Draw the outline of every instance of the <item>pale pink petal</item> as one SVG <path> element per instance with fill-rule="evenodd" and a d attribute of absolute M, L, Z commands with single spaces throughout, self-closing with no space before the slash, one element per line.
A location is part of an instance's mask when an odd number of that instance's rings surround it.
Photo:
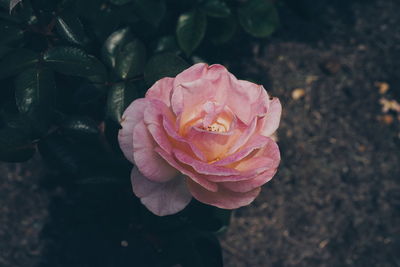
<path fill-rule="evenodd" d="M 180 84 L 194 81 L 203 77 L 207 71 L 208 67 L 208 65 L 204 63 L 198 63 L 185 70 L 179 74 L 175 77 L 173 87 L 175 88 L 179 86 Z"/>
<path fill-rule="evenodd" d="M 240 174 L 240 172 L 231 168 L 227 168 L 222 166 L 218 166 L 202 162 L 197 160 L 183 152 L 179 150 L 175 149 L 173 151 L 173 155 L 182 163 L 191 166 L 194 170 L 200 174 L 207 175 L 227 176 L 228 175 L 236 175 Z"/>
<path fill-rule="evenodd" d="M 270 139 L 264 136 L 260 135 L 253 135 L 244 147 L 235 153 L 211 164 L 221 166 L 231 164 L 239 161 L 243 159 L 249 155 L 252 152 L 257 149 L 259 149 L 267 145 L 270 141 Z"/>
<path fill-rule="evenodd" d="M 267 112 L 268 106 L 268 95 L 264 88 L 260 85 L 255 84 L 250 82 L 241 80 L 237 80 L 232 74 L 229 87 L 227 105 L 231 108 L 238 118 L 246 124 L 249 125 L 254 117 L 263 115 Z M 244 106 L 243 103 L 247 103 Z"/>
<path fill-rule="evenodd" d="M 191 120 L 200 112 L 203 111 L 203 105 L 208 101 L 215 102 L 224 107 L 228 96 L 227 92 L 230 82 L 230 75 L 222 73 L 216 78 L 218 79 L 210 80 L 205 77 L 181 84 L 174 88 L 171 98 L 171 104 L 173 111 L 177 116 L 181 115 L 181 125 Z"/>
<path fill-rule="evenodd" d="M 218 192 L 213 192 L 209 191 L 187 178 L 187 183 L 189 190 L 194 198 L 203 203 L 215 206 L 220 208 L 227 209 L 235 209 L 249 204 L 257 197 L 261 190 L 260 187 L 244 193 L 234 192 L 227 189 L 220 185 L 218 187 Z"/>
<path fill-rule="evenodd" d="M 122 116 L 121 124 L 122 128 L 119 130 L 118 137 L 119 144 L 122 151 L 125 156 L 129 161 L 133 163 L 133 129 L 136 124 L 143 120 L 143 111 L 148 104 L 148 99 L 138 99 L 132 102 L 125 111 Z"/>
<path fill-rule="evenodd" d="M 232 191 L 237 192 L 247 192 L 259 187 L 271 180 L 278 170 L 276 168 L 274 169 L 269 169 L 258 175 L 253 178 L 247 180 L 234 182 L 226 182 L 222 183 L 223 186 Z"/>
<path fill-rule="evenodd" d="M 229 75 L 229 73 L 227 69 L 222 65 L 218 64 L 214 64 L 209 66 L 208 66 L 206 74 L 204 76 L 206 79 L 211 80 L 217 80 L 222 75 Z"/>
<path fill-rule="evenodd" d="M 224 157 L 228 149 L 233 145 L 240 134 L 240 132 L 234 129 L 226 133 L 221 133 L 208 131 L 199 129 L 196 127 L 191 127 L 185 139 L 187 140 L 203 153 L 206 159 L 201 159 L 205 162 L 211 162 L 219 159 L 220 158 Z"/>
<path fill-rule="evenodd" d="M 260 149 L 256 150 L 245 158 L 229 166 L 241 172 L 239 175 L 227 176 L 219 176 L 211 175 L 207 176 L 208 180 L 216 183 L 223 182 L 230 182 L 245 181 L 250 179 L 266 171 L 272 170 L 276 169 L 279 165 L 280 161 L 280 154 L 279 149 L 276 143 L 271 139 L 267 138 L 268 142 Z"/>
<path fill-rule="evenodd" d="M 222 112 L 224 107 L 223 106 L 211 101 L 207 101 L 207 102 L 203 104 L 203 110 L 205 113 L 204 118 L 203 116 L 202 126 L 205 128 L 212 124 L 217 118 L 220 113 Z"/>
<path fill-rule="evenodd" d="M 163 78 L 155 83 L 147 92 L 146 94 L 146 98 L 156 99 L 161 101 L 167 105 L 169 107 L 171 104 L 170 100 L 171 96 L 171 92 L 173 88 L 173 86 L 174 78 L 173 78 L 165 77 L 167 78 Z"/>
<path fill-rule="evenodd" d="M 206 158 L 203 152 L 199 149 L 189 140 L 187 140 L 181 136 L 177 133 L 174 127 L 170 122 L 169 120 L 163 120 L 163 127 L 168 135 L 168 136 L 172 138 L 172 142 L 174 143 L 174 147 L 175 147 L 186 152 L 186 153 L 193 154 L 193 157 L 195 157 L 204 161 L 206 161 Z"/>
<path fill-rule="evenodd" d="M 194 81 L 203 78 L 210 80 L 214 80 L 218 79 L 221 74 L 224 73 L 222 74 L 228 73 L 228 70 L 223 66 L 219 64 L 214 64 L 210 66 L 204 63 L 198 63 L 187 69 L 181 73 L 177 75 L 174 81 L 174 87 L 176 87 L 180 85 L 181 84 Z"/>
<path fill-rule="evenodd" d="M 134 162 L 139 169 L 142 174 L 152 181 L 163 182 L 170 180 L 177 175 L 178 171 L 170 165 L 157 153 L 155 151 L 156 144 L 143 121 L 134 126 L 133 135 L 133 146 Z"/>
<path fill-rule="evenodd" d="M 155 151 L 165 160 L 172 166 L 179 170 L 181 173 L 187 176 L 194 181 L 200 185 L 208 190 L 215 192 L 216 192 L 218 187 L 216 183 L 212 182 L 207 179 L 207 176 L 201 175 L 197 173 L 189 166 L 188 165 L 184 166 L 180 164 L 170 155 L 163 150 L 159 148 L 156 148 Z"/>
<path fill-rule="evenodd" d="M 184 209 L 189 203 L 192 197 L 186 186 L 185 179 L 182 175 L 179 174 L 171 180 L 163 183 L 155 182 L 151 181 L 141 174 L 135 166 L 131 173 L 131 179 L 133 192 L 150 211 L 159 216 L 162 216 L 174 214 Z"/>
<path fill-rule="evenodd" d="M 257 124 L 257 118 L 254 118 L 249 126 L 245 125 L 240 121 L 238 122 L 238 126 L 237 128 L 241 130 L 241 133 L 239 137 L 235 142 L 233 146 L 229 148 L 227 154 L 232 154 L 234 153 L 244 146 L 254 134 Z"/>
<path fill-rule="evenodd" d="M 280 162 L 280 153 L 278 145 L 270 138 L 267 137 L 268 143 L 262 148 L 258 150 L 256 154 L 251 154 L 246 158 L 240 161 L 235 165 L 235 169 L 240 171 L 244 173 L 253 172 L 257 172 L 254 174 L 260 173 L 268 169 L 272 169 L 277 168 Z"/>
<path fill-rule="evenodd" d="M 280 102 L 278 98 L 274 97 L 270 102 L 270 104 L 267 113 L 263 119 L 261 120 L 260 129 L 260 134 L 264 135 L 265 136 L 271 136 L 277 129 L 279 127 L 282 110 L 282 107 Z"/>
<path fill-rule="evenodd" d="M 144 111 L 144 123 L 146 124 L 147 128 L 151 134 L 158 145 L 163 149 L 169 153 L 171 153 L 172 145 L 164 129 L 163 125 L 163 121 L 167 120 L 171 123 L 173 123 L 175 119 L 172 113 L 165 103 L 155 99 L 151 99 L 148 104 Z"/>

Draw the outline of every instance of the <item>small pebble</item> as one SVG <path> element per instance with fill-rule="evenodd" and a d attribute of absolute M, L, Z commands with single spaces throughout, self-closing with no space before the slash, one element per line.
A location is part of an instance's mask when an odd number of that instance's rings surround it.
<path fill-rule="evenodd" d="M 301 98 L 305 95 L 305 90 L 301 88 L 298 88 L 293 90 L 291 95 L 294 100 L 297 100 Z"/>
<path fill-rule="evenodd" d="M 390 89 L 390 87 L 388 83 L 384 82 L 375 82 L 375 86 L 378 87 L 379 91 L 379 93 L 383 95 L 384 94 Z"/>

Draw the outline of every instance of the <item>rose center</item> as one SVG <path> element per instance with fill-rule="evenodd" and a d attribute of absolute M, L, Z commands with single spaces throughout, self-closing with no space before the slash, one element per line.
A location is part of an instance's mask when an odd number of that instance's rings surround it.
<path fill-rule="evenodd" d="M 204 130 L 206 130 L 212 132 L 226 132 L 227 130 L 226 126 L 224 124 L 217 122 L 215 122 L 210 125 L 206 127 L 200 127 Z"/>

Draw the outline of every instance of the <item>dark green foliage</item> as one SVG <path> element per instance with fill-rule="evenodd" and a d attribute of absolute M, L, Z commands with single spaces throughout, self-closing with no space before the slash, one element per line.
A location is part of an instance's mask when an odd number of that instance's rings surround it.
<path fill-rule="evenodd" d="M 3 113 L 1 118 L 3 125 L 0 126 L 0 160 L 8 162 L 16 162 L 25 161 L 31 158 L 35 152 L 36 149 L 34 144 L 31 139 L 30 130 L 30 125 L 26 119 L 22 116 L 17 116 L 13 114 L 5 114 Z"/>
<path fill-rule="evenodd" d="M 26 115 L 32 125 L 33 130 L 40 135 L 44 135 L 49 127 L 55 102 L 56 89 L 55 86 L 54 75 L 52 71 L 44 68 L 32 68 L 23 72 L 16 77 L 15 84 L 15 98 L 17 107 L 20 113 Z"/>
<path fill-rule="evenodd" d="M 189 66 L 183 59 L 171 53 L 165 53 L 161 54 L 158 54 L 151 58 L 147 64 L 145 70 L 144 78 L 148 85 L 152 85 L 158 80 L 164 77 L 174 77 Z"/>
<path fill-rule="evenodd" d="M 119 78 L 124 79 L 128 79 L 134 77 L 143 73 L 144 65 L 146 61 L 146 49 L 143 43 L 139 39 L 134 39 L 134 40 L 124 45 L 121 49 L 117 55 L 115 65 L 115 71 Z"/>
<path fill-rule="evenodd" d="M 96 75 L 106 75 L 105 69 L 101 62 L 93 56 L 87 54 L 84 50 L 77 48 L 73 47 L 69 47 L 59 46 L 50 49 L 44 53 L 43 58 L 44 64 L 56 71 L 66 75 L 81 76 L 86 77 Z"/>
<path fill-rule="evenodd" d="M 0 79 L 5 78 L 9 76 L 17 74 L 21 71 L 34 65 L 39 61 L 39 56 L 32 51 L 25 49 L 15 49 L 8 54 L 4 55 L 0 62 Z"/>
<path fill-rule="evenodd" d="M 223 18 L 230 16 L 232 13 L 231 9 L 230 8 L 225 1 L 221 0 L 207 0 L 204 5 L 204 9 L 207 15 L 212 17 Z"/>
<path fill-rule="evenodd" d="M 120 123 L 122 114 L 127 107 L 136 97 L 138 93 L 137 90 L 138 90 L 132 82 L 122 82 L 113 85 L 110 89 L 108 93 L 107 102 L 107 117 L 117 123 Z"/>
<path fill-rule="evenodd" d="M 97 125 L 95 121 L 87 117 L 74 117 L 68 119 L 63 122 L 61 126 L 62 126 L 64 130 L 68 135 L 80 137 L 95 138 L 99 134 L 99 130 Z"/>
<path fill-rule="evenodd" d="M 278 25 L 279 21 L 278 14 L 273 3 L 267 0 L 251 0 L 253 1 L 248 1 L 242 6 L 238 10 L 239 21 L 245 31 L 252 35 L 256 37 L 266 37 L 272 34 L 276 29 Z"/>
<path fill-rule="evenodd" d="M 129 29 L 130 28 L 123 28 L 117 31 L 116 31 L 110 35 L 104 43 L 102 50 L 102 57 L 103 59 L 109 67 L 114 68 L 116 63 L 116 58 L 119 53 L 122 49 L 123 46 L 128 42 L 133 39 L 133 37 Z"/>
<path fill-rule="evenodd" d="M 63 182 L 88 188 L 94 185 L 105 185 L 116 184 L 128 188 L 130 198 L 129 172 L 132 166 L 123 156 L 119 148 L 117 137 L 123 112 L 132 101 L 144 96 L 146 91 L 158 80 L 165 77 L 173 77 L 196 62 L 201 61 L 215 62 L 215 55 L 219 45 L 227 47 L 246 32 L 255 37 L 266 37 L 274 32 L 278 24 L 278 16 L 273 4 L 266 0 L 230 1 L 224 0 L 57 0 L 0 0 L 0 161 L 19 162 L 29 160 L 37 150 L 51 167 L 67 177 Z M 135 224 L 147 225 L 145 231 L 161 240 L 163 253 L 153 251 L 154 261 L 185 266 L 222 266 L 220 248 L 214 233 L 223 231 L 229 223 L 230 212 L 207 206 L 194 201 L 185 210 L 174 216 L 158 217 L 146 211 L 137 200 L 131 209 L 136 212 L 133 220 Z M 138 246 L 144 242 L 150 251 L 156 247 L 145 237 L 134 239 Z M 240 24 L 245 31 L 240 31 Z"/>
<path fill-rule="evenodd" d="M 180 46 L 187 56 L 191 55 L 194 50 L 199 46 L 205 34 L 207 22 L 205 13 L 200 10 L 195 10 L 183 14 L 179 17 L 176 31 L 178 42 Z"/>
<path fill-rule="evenodd" d="M 63 16 L 57 16 L 56 19 L 56 25 L 58 33 L 67 41 L 73 44 L 79 45 L 83 45 L 87 42 L 87 38 L 84 32 L 83 26 L 81 22 L 78 17 L 71 15 L 67 15 Z"/>

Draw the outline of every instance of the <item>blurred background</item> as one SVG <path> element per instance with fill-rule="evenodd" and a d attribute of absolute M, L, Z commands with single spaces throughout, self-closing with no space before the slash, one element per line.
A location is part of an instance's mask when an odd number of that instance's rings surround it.
<path fill-rule="evenodd" d="M 394 0 L 282 0 L 278 8 L 281 26 L 266 40 L 243 39 L 243 47 L 250 48 L 241 54 L 236 51 L 223 62 L 238 78 L 257 80 L 274 96 L 279 97 L 284 109 L 278 136 L 283 161 L 275 178 L 263 187 L 261 195 L 250 206 L 234 211 L 228 230 L 219 236 L 223 250 L 224 266 L 308 266 L 388 266 L 400 266 L 400 106 L 400 1 Z M 128 246 L 128 242 L 120 238 L 119 233 L 103 233 L 96 225 L 96 221 L 82 222 L 75 215 L 74 198 L 61 201 L 66 195 L 64 187 L 51 185 L 51 174 L 37 154 L 33 159 L 21 164 L 0 163 L 0 266 L 9 267 L 60 266 L 119 266 L 112 262 L 126 252 L 109 249 L 108 261 L 97 265 L 90 258 L 96 257 L 98 243 L 84 243 L 86 251 L 82 251 L 78 241 L 84 236 L 89 240 L 117 241 L 121 248 Z M 74 258 L 68 265 L 63 258 Z"/>

